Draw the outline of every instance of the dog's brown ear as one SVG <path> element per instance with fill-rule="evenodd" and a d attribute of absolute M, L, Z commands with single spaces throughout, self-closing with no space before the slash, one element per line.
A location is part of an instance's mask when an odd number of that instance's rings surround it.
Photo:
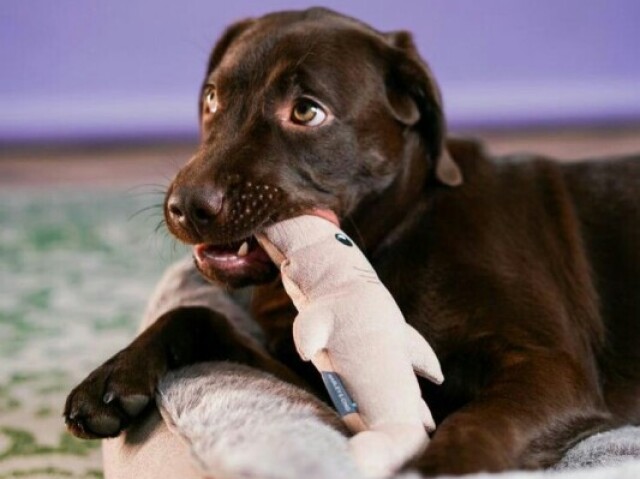
<path fill-rule="evenodd" d="M 207 75 L 211 73 L 219 64 L 232 43 L 245 31 L 257 21 L 251 17 L 237 22 L 227 27 L 211 52 L 207 66 Z"/>
<path fill-rule="evenodd" d="M 458 186 L 464 181 L 460 169 L 446 149 L 446 127 L 440 92 L 427 64 L 420 58 L 410 33 L 403 31 L 384 34 L 389 50 L 388 67 L 385 80 L 389 105 L 396 119 L 408 126 L 414 127 L 421 133 L 430 157 L 435 165 L 435 176 L 441 182 L 449 186 Z"/>
<path fill-rule="evenodd" d="M 202 94 L 208 82 L 208 78 L 211 73 L 219 64 L 232 43 L 255 22 L 255 19 L 249 18 L 237 22 L 229 26 L 223 33 L 210 54 L 209 59 L 207 64 L 207 68 L 204 80 L 201 86 L 200 95 L 198 100 L 198 104 L 200 123 L 202 122 Z"/>

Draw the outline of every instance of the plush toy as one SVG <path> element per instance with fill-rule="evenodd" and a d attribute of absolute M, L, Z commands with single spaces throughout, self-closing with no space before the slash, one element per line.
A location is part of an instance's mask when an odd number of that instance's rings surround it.
<path fill-rule="evenodd" d="M 380 477 L 391 474 L 407 460 L 419 453 L 428 443 L 428 434 L 435 426 L 429 409 L 422 397 L 415 373 L 440 385 L 443 378 L 437 357 L 425 339 L 405 321 L 397 305 L 364 255 L 349 237 L 339 229 L 334 214 L 323 212 L 322 216 L 306 215 L 286 220 L 267 227 L 257 237 L 261 245 L 280 269 L 284 286 L 299 313 L 293 324 L 294 343 L 303 361 L 312 361 L 321 374 L 336 408 L 354 434 L 350 441 L 350 447 L 356 461 L 367 476 Z M 327 220 L 333 216 L 334 222 Z"/>

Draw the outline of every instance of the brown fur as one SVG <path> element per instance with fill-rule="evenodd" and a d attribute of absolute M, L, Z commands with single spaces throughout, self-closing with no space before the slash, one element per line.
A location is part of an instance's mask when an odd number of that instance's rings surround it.
<path fill-rule="evenodd" d="M 196 155 L 178 174 L 167 195 L 167 220 L 172 233 L 189 243 L 233 241 L 249 235 L 266 222 L 284 218 L 312 205 L 336 210 L 347 232 L 359 243 L 398 302 L 408 322 L 429 339 L 441 361 L 446 380 L 442 386 L 420 383 L 439 427 L 429 448 L 411 465 L 426 474 L 455 474 L 548 466 L 583 435 L 618 424 L 640 421 L 640 158 L 563 165 L 542 157 L 490 158 L 474 141 L 446 140 L 438 90 L 407 33 L 381 34 L 358 22 L 320 8 L 302 12 L 285 12 L 239 23 L 227 31 L 212 53 L 205 83 L 215 82 L 220 96 L 220 112 L 202 118 L 203 141 Z M 236 359 L 292 378 L 282 364 L 319 390 L 316 372 L 297 358 L 291 338 L 291 323 L 296 314 L 273 271 L 259 270 L 234 278 L 203 270 L 209 277 L 234 285 L 257 283 L 252 312 L 265 330 L 273 359 L 247 350 L 240 341 L 220 329 L 221 316 L 200 312 L 197 324 L 188 308 L 170 313 L 118 356 L 137 379 L 110 378 L 129 395 L 133 390 L 149 394 L 162 370 L 202 359 Z M 92 430 L 91 421 L 107 407 L 100 402 L 106 380 L 96 389 L 92 376 L 71 394 L 66 411 L 71 430 L 89 437 L 117 434 L 131 418 L 120 409 L 108 412 L 119 417 L 119 428 Z M 310 91 L 326 103 L 336 117 L 330 124 L 303 133 L 278 122 L 273 113 L 288 106 L 298 93 Z M 255 191 L 255 185 L 270 185 L 279 194 L 261 210 L 236 223 L 241 212 L 234 198 Z M 189 221 L 179 222 L 170 207 L 172 201 L 179 201 Z M 210 209 L 205 218 L 192 216 L 194 204 Z"/>

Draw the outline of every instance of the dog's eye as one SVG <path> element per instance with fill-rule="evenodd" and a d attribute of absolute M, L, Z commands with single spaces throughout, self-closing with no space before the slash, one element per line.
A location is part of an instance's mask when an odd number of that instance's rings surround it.
<path fill-rule="evenodd" d="M 217 109 L 218 105 L 217 103 L 217 99 L 215 87 L 209 86 L 204 93 L 204 114 L 210 114 L 214 113 Z"/>
<path fill-rule="evenodd" d="M 323 123 L 327 117 L 326 113 L 319 104 L 309 99 L 300 99 L 294 106 L 291 115 L 291 120 L 295 123 L 306 126 L 317 126 Z"/>

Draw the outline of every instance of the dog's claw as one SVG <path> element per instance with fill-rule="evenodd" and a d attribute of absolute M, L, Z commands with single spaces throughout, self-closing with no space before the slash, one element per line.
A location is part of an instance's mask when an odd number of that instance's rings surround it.
<path fill-rule="evenodd" d="M 110 404 L 116 397 L 115 393 L 112 391 L 110 391 L 103 395 L 103 402 L 106 404 Z"/>
<path fill-rule="evenodd" d="M 65 406 L 64 416 L 68 430 L 78 437 L 91 439 L 96 438 L 114 437 L 127 427 L 151 404 L 155 385 L 155 378 L 160 375 L 155 367 L 163 370 L 164 350 L 159 348 L 150 352 L 148 348 L 138 354 L 139 350 L 135 349 L 125 349 L 94 371 L 70 393 Z"/>

